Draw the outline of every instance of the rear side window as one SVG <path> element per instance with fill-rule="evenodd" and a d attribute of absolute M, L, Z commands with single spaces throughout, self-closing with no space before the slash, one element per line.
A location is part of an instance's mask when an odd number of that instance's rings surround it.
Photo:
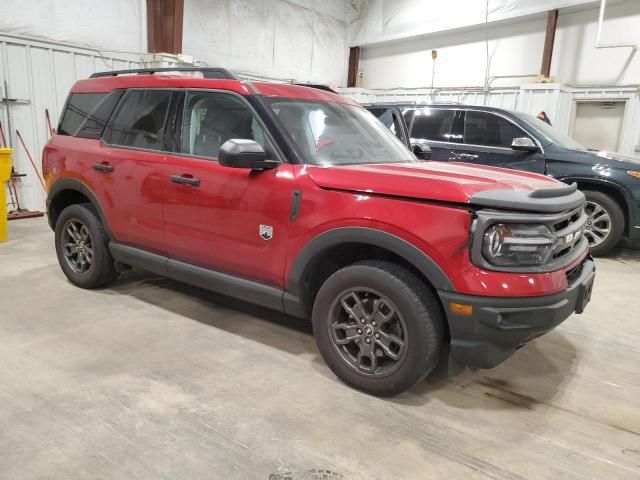
<path fill-rule="evenodd" d="M 156 150 L 163 150 L 163 134 L 171 97 L 171 91 L 153 90 L 130 90 L 126 94 L 119 109 L 116 113 L 113 121 L 110 126 L 110 143 L 123 146 Z"/>
<path fill-rule="evenodd" d="M 426 108 L 415 110 L 413 118 L 413 123 L 411 129 L 411 138 L 417 140 L 426 140 L 446 142 L 451 142 L 451 131 L 455 112 L 452 110 Z"/>
<path fill-rule="evenodd" d="M 122 95 L 122 90 L 116 90 L 110 93 L 76 93 L 70 95 L 57 132 L 57 134 L 96 139 L 99 138 L 114 108 Z"/>
<path fill-rule="evenodd" d="M 514 138 L 523 137 L 529 137 L 526 133 L 512 123 L 501 117 L 490 113 L 473 111 L 467 111 L 465 116 L 464 131 L 464 143 L 474 145 L 501 147 L 510 148 Z"/>

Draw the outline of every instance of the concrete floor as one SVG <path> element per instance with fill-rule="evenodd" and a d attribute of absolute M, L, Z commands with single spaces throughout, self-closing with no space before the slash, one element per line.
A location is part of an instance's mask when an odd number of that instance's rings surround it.
<path fill-rule="evenodd" d="M 592 302 L 584 315 L 572 317 L 555 331 L 527 346 L 500 367 L 487 371 L 467 371 L 449 380 L 442 369 L 410 392 L 391 400 L 368 397 L 340 384 L 322 362 L 307 324 L 279 314 L 223 298 L 172 281 L 140 273 L 131 273 L 110 288 L 87 292 L 69 285 L 58 267 L 52 244 L 53 236 L 43 219 L 10 222 L 10 240 L 0 246 L 0 479 L 281 479 L 324 478 L 309 474 L 312 469 L 336 472 L 335 479 L 470 479 L 640 479 L 640 314 L 636 302 L 640 294 L 640 251 L 620 251 L 615 258 L 598 260 L 598 278 Z"/>

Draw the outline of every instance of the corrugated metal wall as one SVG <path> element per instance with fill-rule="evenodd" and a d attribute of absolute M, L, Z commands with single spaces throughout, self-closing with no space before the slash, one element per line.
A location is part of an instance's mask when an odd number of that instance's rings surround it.
<path fill-rule="evenodd" d="M 551 120 L 554 127 L 568 134 L 575 119 L 576 101 L 625 101 L 626 105 L 620 142 L 620 152 L 627 155 L 640 156 L 640 89 L 636 87 L 618 87 L 612 86 L 590 87 L 572 87 L 555 84 L 534 84 L 511 88 L 497 88 L 490 91 L 486 100 L 486 105 L 496 107 L 515 110 L 535 115 L 544 110 Z M 432 95 L 430 89 L 392 90 L 372 90 L 357 88 L 340 89 L 341 93 L 361 103 L 407 102 L 426 103 L 451 102 L 474 105 L 485 105 L 485 93 L 480 89 L 469 90 L 461 89 L 436 89 Z"/>
<path fill-rule="evenodd" d="M 45 203 L 45 194 L 37 178 L 22 146 L 16 136 L 16 128 L 21 133 L 38 169 L 41 169 L 41 151 L 48 138 L 45 116 L 45 108 L 49 111 L 55 129 L 59 116 L 70 88 L 76 80 L 87 77 L 93 72 L 117 69 L 134 68 L 142 64 L 143 59 L 124 54 L 112 56 L 106 56 L 97 51 L 43 41 L 38 41 L 0 34 L 0 97 L 7 97 L 19 100 L 8 104 L 0 101 L 0 119 L 5 134 L 14 150 L 14 164 L 16 172 L 28 174 L 17 184 L 22 205 L 31 210 L 44 209 Z"/>

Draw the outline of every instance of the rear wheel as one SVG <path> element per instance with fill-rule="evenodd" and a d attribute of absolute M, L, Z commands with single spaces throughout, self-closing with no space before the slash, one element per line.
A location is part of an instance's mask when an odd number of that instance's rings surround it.
<path fill-rule="evenodd" d="M 584 234 L 588 240 L 594 255 L 604 255 L 610 252 L 617 244 L 620 240 L 624 231 L 624 214 L 621 207 L 613 198 L 599 191 L 583 190 L 587 200 L 585 211 L 588 216 Z"/>
<path fill-rule="evenodd" d="M 57 256 L 63 272 L 72 283 L 83 288 L 96 288 L 112 281 L 118 276 L 113 260 L 108 249 L 108 239 L 99 218 L 90 204 L 77 204 L 66 207 L 57 219 L 55 231 L 55 243 Z"/>
<path fill-rule="evenodd" d="M 430 290 L 412 273 L 396 264 L 378 261 L 366 261 L 341 269 L 328 278 L 319 291 L 313 308 L 313 321 L 314 333 L 319 349 L 326 363 L 341 380 L 353 387 L 373 395 L 388 396 L 403 392 L 430 373 L 439 360 L 439 352 L 443 339 L 443 322 L 439 304 Z"/>

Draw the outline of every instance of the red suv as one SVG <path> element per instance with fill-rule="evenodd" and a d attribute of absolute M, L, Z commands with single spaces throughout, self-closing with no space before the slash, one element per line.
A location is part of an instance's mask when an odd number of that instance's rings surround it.
<path fill-rule="evenodd" d="M 115 279 L 121 271 L 133 266 L 311 320 L 319 350 L 332 371 L 348 384 L 374 395 L 392 395 L 406 390 L 429 373 L 437 363 L 442 345 L 449 341 L 451 356 L 461 364 L 488 369 L 500 363 L 526 342 L 551 330 L 574 312 L 581 313 L 590 297 L 595 271 L 583 233 L 586 219 L 582 192 L 542 175 L 460 163 L 442 163 L 419 160 L 368 111 L 345 97 L 316 88 L 283 84 L 242 81 L 224 69 L 196 69 L 192 72 L 158 69 L 100 73 L 74 84 L 56 133 L 43 150 L 43 167 L 48 187 L 48 215 L 61 268 L 72 283 L 84 288 L 100 287 Z"/>

